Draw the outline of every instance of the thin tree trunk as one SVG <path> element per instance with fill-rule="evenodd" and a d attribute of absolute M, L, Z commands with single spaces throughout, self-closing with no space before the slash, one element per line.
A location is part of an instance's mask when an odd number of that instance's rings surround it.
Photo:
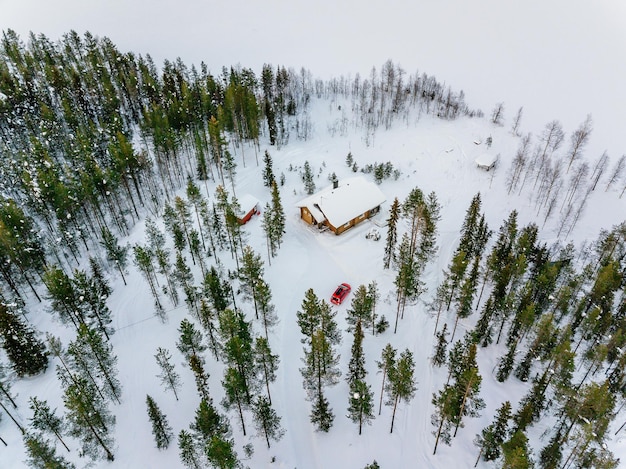
<path fill-rule="evenodd" d="M 24 428 L 22 426 L 13 416 L 9 411 L 0 400 L 0 406 L 16 425 L 20 430 L 22 434 L 25 434 L 26 433 Z"/>
<path fill-rule="evenodd" d="M 92 433 L 98 441 L 99 443 L 105 451 L 107 455 L 107 460 L 112 461 L 114 461 L 114 456 L 108 448 L 97 432 L 93 426 L 90 422 L 87 422 L 87 424 Z"/>
<path fill-rule="evenodd" d="M 382 406 L 384 390 L 385 383 L 386 377 L 386 371 L 387 373 L 386 367 L 383 371 L 383 377 L 381 389 L 381 393 L 379 405 L 379 411 L 378 415 L 381 415 Z"/>
<path fill-rule="evenodd" d="M 435 456 L 438 445 L 438 444 L 445 419 L 444 420 L 443 415 L 437 432 L 435 445 L 434 447 L 433 456 L 434 454 Z"/>
<path fill-rule="evenodd" d="M 390 432 L 391 433 L 393 432 L 393 428 L 395 419 L 395 415 L 397 407 L 398 402 L 399 400 L 399 396 L 396 396 L 394 402 L 394 406 L 393 410 L 392 417 Z"/>
<path fill-rule="evenodd" d="M 481 445 L 480 451 L 477 458 L 475 463 L 473 467 L 477 467 L 479 461 L 482 455 L 484 449 L 484 445 Z"/>
<path fill-rule="evenodd" d="M 16 410 L 17 408 L 17 406 L 13 399 L 3 385 L 0 382 L 0 390 L 8 399 L 11 403 Z"/>

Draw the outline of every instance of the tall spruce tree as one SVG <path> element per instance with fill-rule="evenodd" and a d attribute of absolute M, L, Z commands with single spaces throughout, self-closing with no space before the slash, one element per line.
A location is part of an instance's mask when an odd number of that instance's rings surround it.
<path fill-rule="evenodd" d="M 5 352 L 11 363 L 12 368 L 19 377 L 36 375 L 46 370 L 48 363 L 48 354 L 43 343 L 37 337 L 35 331 L 20 318 L 14 310 L 3 303 L 0 303 L 0 338 L 1 344 Z"/>
<path fill-rule="evenodd" d="M 61 435 L 66 431 L 66 426 L 63 418 L 56 416 L 54 410 L 50 410 L 49 404 L 45 401 L 41 401 L 35 397 L 31 397 L 29 403 L 33 413 L 30 422 L 32 427 L 42 432 L 53 434 L 62 444 L 69 453 L 70 450 L 64 441 Z"/>
<path fill-rule="evenodd" d="M 195 355 L 199 356 L 199 354 L 206 350 L 206 345 L 203 344 L 203 337 L 201 331 L 196 328 L 192 322 L 187 319 L 183 319 L 180 324 L 178 331 L 180 335 L 176 344 L 181 353 L 185 356 L 186 360 L 188 361 L 191 355 Z"/>
<path fill-rule="evenodd" d="M 480 450 L 474 467 L 476 467 L 481 457 L 485 461 L 492 461 L 496 460 L 500 457 L 502 444 L 507 440 L 508 434 L 508 427 L 511 416 L 511 405 L 509 401 L 505 401 L 498 410 L 493 422 L 482 430 L 480 434 L 476 436 L 474 443 Z"/>
<path fill-rule="evenodd" d="M 109 461 L 114 461 L 113 446 L 113 439 L 111 435 L 116 418 L 111 414 L 92 383 L 81 377 L 77 377 L 66 385 L 63 400 L 67 410 L 66 417 L 69 424 L 69 434 L 81 441 L 81 452 L 95 460 L 105 457 Z"/>
<path fill-rule="evenodd" d="M 359 435 L 361 435 L 363 423 L 367 423 L 370 424 L 375 417 L 374 412 L 374 394 L 370 386 L 364 381 L 360 380 L 356 380 L 350 383 L 350 394 L 348 412 L 348 416 L 353 423 L 358 423 L 359 427 Z"/>
<path fill-rule="evenodd" d="M 45 439 L 42 434 L 24 434 L 24 440 L 25 446 L 28 457 L 27 463 L 29 467 L 37 469 L 75 469 L 75 465 L 69 462 L 62 457 L 57 455 L 55 447 L 50 441 Z"/>
<path fill-rule="evenodd" d="M 93 377 L 98 376 L 94 383 L 108 398 L 115 401 L 119 404 L 122 390 L 120 381 L 117 376 L 117 358 L 113 353 L 112 345 L 105 342 L 99 332 L 84 325 L 80 326 L 78 335 L 74 341 L 69 344 L 68 349 L 68 354 L 71 358 L 76 370 Z"/>
<path fill-rule="evenodd" d="M 275 381 L 279 362 L 279 356 L 272 354 L 269 344 L 266 338 L 261 337 L 257 337 L 254 344 L 254 355 L 256 372 L 258 379 L 264 383 L 267 391 L 267 398 L 270 404 L 272 403 L 269 385 L 270 383 Z"/>
<path fill-rule="evenodd" d="M 264 396 L 258 396 L 254 402 L 252 408 L 252 412 L 257 432 L 265 437 L 268 449 L 270 448 L 270 438 L 277 441 L 281 439 L 285 432 L 281 425 L 280 426 L 281 419 L 272 407 L 269 399 Z"/>
<path fill-rule="evenodd" d="M 157 376 L 166 390 L 170 390 L 174 393 L 176 400 L 179 400 L 177 391 L 179 390 L 182 384 L 179 374 L 175 370 L 175 365 L 171 362 L 172 357 L 170 352 L 166 349 L 159 347 L 155 356 L 158 365 L 161 371 Z"/>
<path fill-rule="evenodd" d="M 383 261 L 383 265 L 385 269 L 389 268 L 391 264 L 395 259 L 394 255 L 396 246 L 397 236 L 397 224 L 400 214 L 400 203 L 397 197 L 396 197 L 393 202 L 390 209 L 389 217 L 387 220 L 387 233 Z"/>
<path fill-rule="evenodd" d="M 303 169 L 302 178 L 303 183 L 304 181 L 304 186 L 305 192 L 309 195 L 314 194 L 316 186 L 313 177 L 313 173 L 310 165 L 308 161 L 305 161 Z"/>
<path fill-rule="evenodd" d="M 129 247 L 119 245 L 119 241 L 107 227 L 103 226 L 101 230 L 101 245 L 105 248 L 107 259 L 119 272 L 126 286 L 126 280 L 124 274 L 128 260 L 128 253 Z"/>
<path fill-rule="evenodd" d="M 178 435 L 178 440 L 179 456 L 183 464 L 190 469 L 201 469 L 205 466 L 197 444 L 191 434 L 185 430 L 181 430 Z"/>
<path fill-rule="evenodd" d="M 388 371 L 388 381 L 385 388 L 388 398 L 388 404 L 393 406 L 392 420 L 391 422 L 390 433 L 393 432 L 395 417 L 397 406 L 401 400 L 410 401 L 414 396 L 417 389 L 414 375 L 415 371 L 415 366 L 412 353 L 407 349 L 402 352 L 397 360 L 394 364 Z"/>
<path fill-rule="evenodd" d="M 168 422 L 166 417 L 160 410 L 153 398 L 149 395 L 146 396 L 146 401 L 148 416 L 152 426 L 152 431 L 157 448 L 161 450 L 163 449 L 167 449 L 173 437 L 172 429 Z"/>

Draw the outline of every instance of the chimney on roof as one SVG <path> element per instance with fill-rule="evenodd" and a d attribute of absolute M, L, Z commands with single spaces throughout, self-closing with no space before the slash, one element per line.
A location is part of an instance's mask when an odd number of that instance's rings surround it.
<path fill-rule="evenodd" d="M 334 179 L 333 182 L 333 189 L 337 189 L 339 184 L 339 183 L 338 179 Z"/>

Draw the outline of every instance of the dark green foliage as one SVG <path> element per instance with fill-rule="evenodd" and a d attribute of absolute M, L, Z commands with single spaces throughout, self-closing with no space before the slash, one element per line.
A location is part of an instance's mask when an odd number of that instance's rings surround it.
<path fill-rule="evenodd" d="M 449 334 L 447 331 L 447 324 L 444 324 L 443 328 L 436 334 L 437 342 L 435 346 L 434 354 L 431 359 L 432 364 L 439 367 L 445 364 L 447 356 L 447 348 L 448 342 L 447 337 Z"/>
<path fill-rule="evenodd" d="M 266 390 L 269 403 L 271 404 L 271 396 L 269 386 L 270 383 L 275 381 L 276 377 L 276 373 L 280 359 L 278 355 L 272 354 L 269 344 L 266 338 L 261 337 L 257 337 L 254 344 L 254 355 L 256 372 L 259 380 L 265 383 Z"/>
<path fill-rule="evenodd" d="M 334 415 L 328 401 L 322 393 L 319 393 L 317 397 L 313 399 L 313 407 L 310 415 L 311 423 L 313 423 L 318 431 L 328 432 L 332 426 L 334 419 Z"/>
<path fill-rule="evenodd" d="M 120 246 L 118 240 L 107 227 L 102 227 L 101 232 L 101 245 L 105 248 L 106 252 L 107 260 L 118 269 L 126 286 L 126 281 L 124 274 L 127 264 L 129 246 Z"/>
<path fill-rule="evenodd" d="M 378 463 L 377 463 L 375 459 L 372 463 L 365 466 L 364 469 L 380 469 L 380 467 Z"/>
<path fill-rule="evenodd" d="M 393 406 L 393 412 L 390 433 L 392 433 L 394 425 L 396 411 L 398 403 L 402 400 L 406 402 L 410 401 L 414 396 L 417 389 L 414 374 L 415 370 L 415 366 L 412 353 L 407 349 L 402 352 L 398 358 L 387 371 L 388 381 L 385 388 L 388 398 L 387 404 Z"/>
<path fill-rule="evenodd" d="M 274 178 L 272 159 L 267 149 L 264 154 L 264 158 L 263 159 L 265 164 L 263 172 L 263 178 L 264 186 L 271 187 L 275 182 L 275 176 Z"/>
<path fill-rule="evenodd" d="M 383 265 L 385 269 L 389 268 L 391 264 L 395 259 L 395 251 L 397 239 L 397 224 L 400 214 L 400 204 L 398 199 L 396 196 L 390 208 L 389 218 L 387 220 L 387 233 L 383 261 Z"/>
<path fill-rule="evenodd" d="M 534 467 L 534 463 L 531 457 L 531 450 L 528 445 L 528 439 L 523 431 L 516 431 L 507 441 L 502 444 L 503 459 L 502 468 L 505 469 L 530 469 Z"/>
<path fill-rule="evenodd" d="M 202 343 L 203 339 L 201 331 L 196 328 L 192 322 L 187 319 L 183 319 L 180 324 L 178 331 L 180 335 L 176 345 L 178 348 L 188 361 L 192 354 L 199 356 L 199 354 L 206 350 L 206 346 Z"/>
<path fill-rule="evenodd" d="M 377 335 L 384 333 L 388 328 L 389 327 L 389 323 L 384 315 L 382 315 L 376 323 L 375 330 Z"/>
<path fill-rule="evenodd" d="M 350 391 L 348 412 L 348 416 L 352 422 L 359 424 L 359 436 L 362 432 L 363 423 L 371 424 L 371 420 L 375 418 L 374 413 L 374 396 L 373 392 L 368 384 L 361 380 L 355 380 L 350 383 Z"/>
<path fill-rule="evenodd" d="M 81 442 L 81 453 L 95 460 L 105 457 L 110 461 L 115 460 L 112 452 L 113 440 L 110 434 L 116 419 L 108 410 L 103 399 L 99 397 L 98 393 L 94 385 L 82 377 L 78 377 L 66 385 L 64 396 L 64 402 L 67 410 L 66 417 L 69 424 L 69 433 Z"/>
<path fill-rule="evenodd" d="M 182 463 L 189 469 L 202 469 L 204 466 L 199 450 L 191 434 L 185 430 L 181 430 L 178 436 L 178 441 L 179 455 Z"/>
<path fill-rule="evenodd" d="M 316 186 L 314 181 L 311 167 L 308 161 L 305 161 L 304 166 L 304 171 L 302 175 L 302 180 L 304 184 L 305 193 L 309 195 L 313 194 L 315 192 Z"/>
<path fill-rule="evenodd" d="M 253 402 L 252 411 L 257 432 L 265 437 L 268 448 L 270 448 L 270 438 L 277 441 L 281 439 L 285 432 L 284 431 L 280 424 L 281 419 L 272 407 L 270 402 L 265 396 L 260 396 Z"/>
<path fill-rule="evenodd" d="M 365 358 L 363 350 L 363 332 L 361 324 L 361 321 L 357 321 L 354 330 L 354 335 L 353 344 L 351 350 L 351 357 L 348 366 L 348 372 L 346 376 L 346 380 L 350 386 L 356 381 L 363 381 L 367 373 L 365 366 Z"/>
<path fill-rule="evenodd" d="M 45 265 L 45 256 L 35 221 L 29 216 L 24 211 L 12 198 L 0 201 L 0 266 L 0 274 L 10 288 L 20 297 L 15 279 L 18 275 L 30 285 L 35 295 L 39 298 L 31 282 L 31 276 L 41 272 Z"/>
<path fill-rule="evenodd" d="M 203 442 L 208 442 L 214 436 L 224 437 L 225 438 L 231 436 L 231 429 L 228 419 L 217 411 L 210 401 L 202 399 L 196 412 L 193 424 L 190 427 L 199 440 Z"/>
<path fill-rule="evenodd" d="M 383 349 L 381 353 L 381 360 L 376 362 L 379 369 L 382 373 L 382 382 L 380 395 L 379 410 L 378 414 L 380 415 L 381 413 L 383 398 L 383 394 L 386 387 L 389 373 L 396 365 L 396 356 L 397 350 L 392 347 L 391 344 L 387 344 Z"/>
<path fill-rule="evenodd" d="M 39 469 L 74 469 L 75 465 L 65 460 L 62 456 L 58 456 L 54 446 L 40 434 L 33 435 L 29 434 L 24 434 L 24 441 L 28 456 L 27 463 L 29 467 Z"/>
<path fill-rule="evenodd" d="M 48 363 L 48 354 L 43 343 L 38 339 L 34 330 L 30 327 L 11 309 L 6 305 L 0 302 L 0 340 L 3 348 L 11 363 L 12 368 L 19 377 L 36 375 L 46 370 Z"/>
<path fill-rule="evenodd" d="M 173 437 L 172 429 L 165 416 L 158 407 L 151 396 L 147 395 L 146 400 L 148 415 L 152 425 L 152 432 L 155 439 L 155 442 L 158 449 L 167 449 Z"/>
<path fill-rule="evenodd" d="M 219 436 L 214 436 L 205 444 L 205 454 L 210 464 L 217 469 L 236 469 L 241 467 L 241 464 L 238 459 L 237 454 L 234 449 L 234 441 L 231 439 L 225 439 Z"/>
<path fill-rule="evenodd" d="M 201 398 L 210 401 L 209 384 L 208 382 L 209 378 L 209 374 L 205 370 L 203 365 L 203 361 L 196 355 L 192 354 L 189 359 L 189 366 L 194 374 L 196 385 L 196 387 Z"/>
<path fill-rule="evenodd" d="M 100 333 L 96 329 L 91 329 L 84 324 L 79 327 L 78 337 L 69 344 L 67 352 L 71 358 L 71 362 L 76 371 L 90 377 L 94 384 L 110 399 L 120 403 L 121 391 L 121 384 L 117 376 L 117 358 L 113 353 L 112 345 L 104 341 Z"/>
<path fill-rule="evenodd" d="M 230 291 L 230 285 L 227 281 L 222 279 L 218 271 L 217 271 L 213 265 L 207 274 L 206 274 L 203 285 L 204 294 L 208 297 L 211 307 L 218 315 L 228 307 L 230 303 L 229 297 Z"/>
<path fill-rule="evenodd" d="M 32 427 L 42 432 L 52 433 L 63 445 L 67 451 L 70 451 L 61 436 L 66 430 L 66 425 L 62 418 L 55 415 L 55 411 L 51 411 L 46 401 L 40 401 L 35 397 L 31 397 L 30 402 L 30 409 L 34 412 L 30 420 Z"/>
<path fill-rule="evenodd" d="M 480 452 L 477 461 L 481 458 L 485 461 L 495 461 L 501 456 L 501 445 L 507 438 L 509 421 L 511 418 L 511 405 L 509 401 L 505 401 L 498 410 L 493 422 L 482 430 L 480 435 L 477 435 L 474 444 L 480 447 Z"/>

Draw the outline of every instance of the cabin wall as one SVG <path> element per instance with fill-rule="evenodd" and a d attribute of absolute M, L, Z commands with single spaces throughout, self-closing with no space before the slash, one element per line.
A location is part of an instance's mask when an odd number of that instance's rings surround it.
<path fill-rule="evenodd" d="M 308 223 L 312 225 L 315 224 L 315 220 L 312 215 L 306 207 L 300 207 L 301 217 L 301 219 Z"/>

